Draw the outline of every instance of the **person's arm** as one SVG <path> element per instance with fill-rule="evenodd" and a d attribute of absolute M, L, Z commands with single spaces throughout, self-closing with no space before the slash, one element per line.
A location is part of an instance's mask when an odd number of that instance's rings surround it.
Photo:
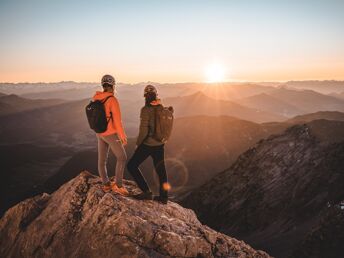
<path fill-rule="evenodd" d="M 122 121 L 120 108 L 118 100 L 115 98 L 111 98 L 113 99 L 111 107 L 112 117 L 116 129 L 119 137 L 121 139 L 122 143 L 126 144 L 127 142 L 127 137 L 125 133 Z"/>
<path fill-rule="evenodd" d="M 146 108 L 142 108 L 141 110 L 140 117 L 140 121 L 139 134 L 136 143 L 137 146 L 141 145 L 143 141 L 144 141 L 147 136 L 149 132 L 149 112 Z"/>

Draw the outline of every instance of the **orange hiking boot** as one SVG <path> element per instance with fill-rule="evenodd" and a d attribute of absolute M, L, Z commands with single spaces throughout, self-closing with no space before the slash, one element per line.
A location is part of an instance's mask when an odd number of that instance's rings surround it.
<path fill-rule="evenodd" d="M 108 192 L 110 192 L 112 188 L 111 189 L 111 184 L 109 183 L 105 184 L 103 184 L 101 188 L 102 188 L 103 191 L 107 193 Z"/>
<path fill-rule="evenodd" d="M 120 187 L 119 188 L 115 182 L 114 182 L 112 183 L 111 184 L 111 190 L 114 192 L 119 194 L 123 196 L 128 196 L 129 194 L 129 193 L 125 187 L 124 186 Z"/>

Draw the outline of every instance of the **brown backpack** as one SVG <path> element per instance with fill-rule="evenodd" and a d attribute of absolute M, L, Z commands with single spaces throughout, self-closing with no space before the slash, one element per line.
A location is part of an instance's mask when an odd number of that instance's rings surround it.
<path fill-rule="evenodd" d="M 168 142 L 167 141 L 170 137 L 172 132 L 174 119 L 173 112 L 174 112 L 173 107 L 164 107 L 160 104 L 159 106 L 155 108 L 155 131 L 153 137 L 155 139 L 164 143 Z"/>

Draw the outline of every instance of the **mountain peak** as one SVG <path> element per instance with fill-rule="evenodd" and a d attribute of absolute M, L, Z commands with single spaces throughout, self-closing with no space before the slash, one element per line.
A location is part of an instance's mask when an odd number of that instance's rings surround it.
<path fill-rule="evenodd" d="M 193 209 L 201 221 L 212 227 L 230 235 L 238 236 L 256 248 L 265 250 L 277 257 L 339 257 L 330 254 L 341 254 L 343 235 L 335 234 L 337 215 L 331 215 L 331 225 L 320 225 L 319 221 L 330 221 L 329 216 L 324 217 L 329 211 L 329 206 L 336 206 L 343 200 L 344 192 L 343 184 L 344 180 L 344 121 L 316 120 L 305 124 L 293 125 L 280 134 L 274 135 L 260 141 L 253 147 L 242 154 L 231 167 L 219 174 L 186 197 L 182 202 L 185 206 Z M 329 237 L 320 236 L 320 229 L 316 233 L 322 245 L 321 249 L 312 232 L 318 228 L 329 228 Z M 294 255 L 295 250 L 309 252 L 314 251 L 315 255 Z M 312 250 L 302 250 L 303 245 Z M 336 239 L 331 238 L 336 235 Z"/>
<path fill-rule="evenodd" d="M 100 188 L 101 184 L 100 179 L 87 172 L 82 172 L 51 195 L 45 194 L 26 200 L 11 208 L 0 221 L 0 257 L 128 257 L 252 257 L 269 257 L 265 252 L 255 250 L 243 242 L 219 233 L 200 223 L 192 210 L 186 209 L 173 202 L 164 205 L 151 201 L 138 201 L 131 198 L 103 192 Z M 139 191 L 132 181 L 125 181 L 125 185 L 131 193 Z"/>

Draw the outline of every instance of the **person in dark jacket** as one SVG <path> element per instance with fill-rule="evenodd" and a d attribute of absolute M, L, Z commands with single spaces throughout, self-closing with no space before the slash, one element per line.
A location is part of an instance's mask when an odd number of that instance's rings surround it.
<path fill-rule="evenodd" d="M 139 187 L 143 192 L 132 197 L 141 200 L 149 200 L 153 199 L 162 203 L 166 204 L 168 200 L 168 195 L 169 185 L 167 179 L 164 157 L 164 144 L 154 138 L 155 124 L 155 109 L 161 104 L 157 97 L 157 89 L 152 85 L 147 85 L 144 90 L 145 105 L 141 110 L 140 117 L 141 121 L 140 122 L 139 133 L 136 144 L 136 149 L 133 155 L 127 164 L 127 168 Z M 160 195 L 153 198 L 152 193 L 148 185 L 139 168 L 140 164 L 149 157 L 152 157 L 156 173 L 158 174 L 160 186 Z"/>

